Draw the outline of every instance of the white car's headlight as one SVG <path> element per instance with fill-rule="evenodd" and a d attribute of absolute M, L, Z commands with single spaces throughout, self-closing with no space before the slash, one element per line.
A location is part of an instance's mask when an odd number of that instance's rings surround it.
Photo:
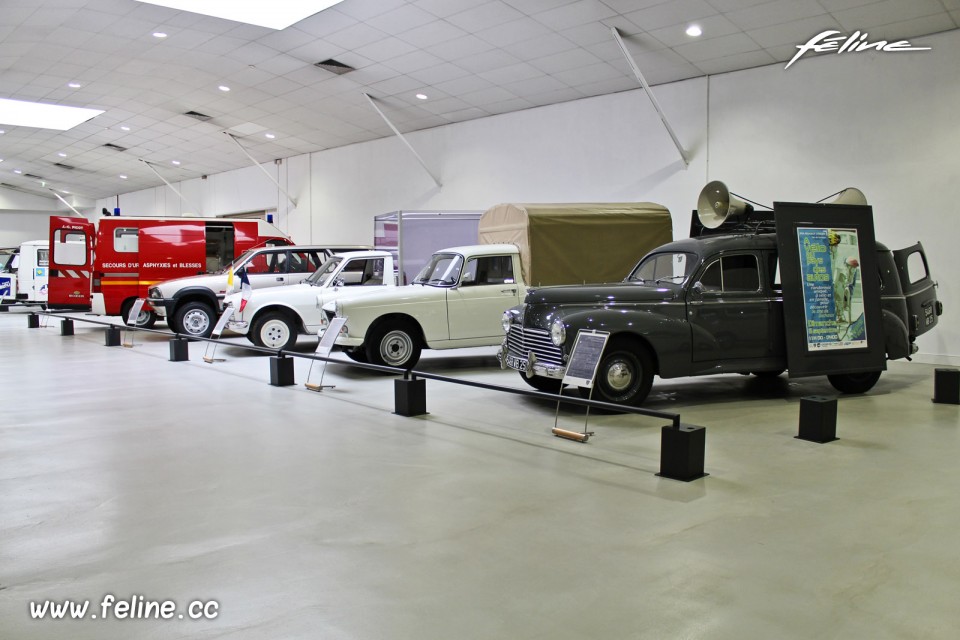
<path fill-rule="evenodd" d="M 162 298 L 161 290 L 157 287 L 153 287 L 148 290 L 148 298 L 158 299 Z"/>
<path fill-rule="evenodd" d="M 560 346 L 565 343 L 566 335 L 566 331 L 563 322 L 560 318 L 555 318 L 550 325 L 550 332 L 551 342 L 556 346 Z"/>
<path fill-rule="evenodd" d="M 513 317 L 510 311 L 505 311 L 502 316 L 501 322 L 503 331 L 508 332 L 510 327 L 513 322 Z"/>

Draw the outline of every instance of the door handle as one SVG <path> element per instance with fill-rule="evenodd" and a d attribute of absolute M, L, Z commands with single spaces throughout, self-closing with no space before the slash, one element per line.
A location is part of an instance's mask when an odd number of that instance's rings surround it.
<path fill-rule="evenodd" d="M 285 279 L 282 277 L 276 277 L 276 281 L 281 282 Z"/>
<path fill-rule="evenodd" d="M 513 289 L 503 289 L 499 292 L 506 294 L 515 294 L 517 290 L 515 288 Z"/>

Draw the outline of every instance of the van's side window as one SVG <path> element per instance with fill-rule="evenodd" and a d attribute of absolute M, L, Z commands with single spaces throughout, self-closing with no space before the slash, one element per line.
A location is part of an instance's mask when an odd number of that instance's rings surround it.
<path fill-rule="evenodd" d="M 116 228 L 114 231 L 113 245 L 114 243 L 114 251 L 122 253 L 134 253 L 138 252 L 138 232 L 137 228 Z"/>

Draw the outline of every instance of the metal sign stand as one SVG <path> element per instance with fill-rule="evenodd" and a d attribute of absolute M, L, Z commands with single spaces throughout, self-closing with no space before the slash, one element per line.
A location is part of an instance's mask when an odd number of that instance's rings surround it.
<path fill-rule="evenodd" d="M 131 308 L 126 321 L 127 327 L 124 331 L 124 336 L 122 346 L 129 348 L 134 348 L 134 335 L 137 325 L 137 320 L 146 299 L 141 298 L 137 298 Z"/>
<path fill-rule="evenodd" d="M 597 370 L 609 333 L 592 330 L 588 331 L 580 330 L 577 335 L 563 379 L 561 384 L 570 384 L 591 389 L 588 399 L 592 400 L 593 388 Z M 590 407 L 587 407 L 583 433 L 564 429 L 558 427 L 560 401 L 558 399 L 555 415 L 555 423 L 552 432 L 556 436 L 580 442 L 586 442 L 595 432 L 587 431 Z"/>
<path fill-rule="evenodd" d="M 211 333 L 211 338 L 215 339 L 219 339 L 229 320 L 232 317 L 234 309 L 232 306 L 228 306 L 220 317 Z M 202 360 L 207 363 L 224 362 L 225 358 L 215 358 L 216 349 L 219 343 L 214 342 L 207 342 L 204 354 Z"/>
<path fill-rule="evenodd" d="M 335 317 L 327 328 L 318 344 L 315 353 L 323 357 L 328 357 L 332 351 L 337 336 L 346 322 L 347 318 L 343 317 Z M 320 392 L 324 389 L 330 389 L 335 388 L 335 385 L 323 385 L 323 380 L 328 361 L 323 361 L 319 383 L 314 383 L 310 382 L 310 377 L 315 361 L 312 360 L 308 371 L 307 380 L 304 385 L 308 390 Z"/>

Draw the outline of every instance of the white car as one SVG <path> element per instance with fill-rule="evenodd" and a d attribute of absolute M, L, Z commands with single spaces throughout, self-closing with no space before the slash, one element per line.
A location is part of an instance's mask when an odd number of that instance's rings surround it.
<path fill-rule="evenodd" d="M 234 314 L 227 326 L 231 331 L 245 335 L 255 345 L 278 349 L 288 349 L 296 343 L 299 334 L 318 334 L 322 326 L 324 304 L 340 299 L 368 295 L 396 285 L 395 263 L 392 254 L 384 251 L 358 251 L 338 254 L 331 257 L 302 283 L 285 287 L 256 290 L 244 294 L 239 292 L 227 295 L 223 305 L 233 307 Z"/>
<path fill-rule="evenodd" d="M 151 287 L 148 292 L 148 302 L 173 330 L 191 337 L 209 337 L 222 309 L 222 301 L 226 295 L 240 289 L 239 272 L 244 271 L 252 289 L 278 288 L 299 283 L 323 264 L 325 260 L 335 253 L 368 247 L 352 247 L 324 245 L 294 246 L 263 246 L 248 251 L 234 261 L 230 266 L 215 273 L 168 280 Z M 233 287 L 228 286 L 228 273 L 231 268 L 234 274 Z"/>
<path fill-rule="evenodd" d="M 325 317 L 328 322 L 334 315 L 348 319 L 336 342 L 353 359 L 383 365 L 410 368 L 417 364 L 422 348 L 441 349 L 499 345 L 503 339 L 502 319 L 504 312 L 522 301 L 527 289 L 522 278 L 519 248 L 509 243 L 455 247 L 438 251 L 415 279 L 413 284 L 355 299 L 342 299 L 326 304 Z"/>

